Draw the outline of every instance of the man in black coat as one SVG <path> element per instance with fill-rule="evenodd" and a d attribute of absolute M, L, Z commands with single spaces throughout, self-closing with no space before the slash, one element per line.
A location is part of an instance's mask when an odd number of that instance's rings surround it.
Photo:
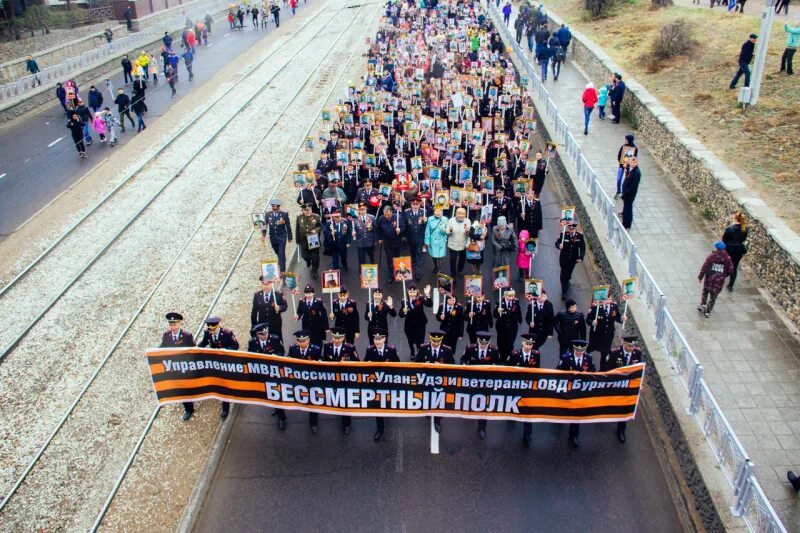
<path fill-rule="evenodd" d="M 612 299 L 609 292 L 608 298 L 601 302 L 593 302 L 585 319 L 587 326 L 589 326 L 589 340 L 588 351 L 592 352 L 596 351 L 600 353 L 600 371 L 604 371 L 605 367 L 604 362 L 611 348 L 616 332 L 616 324 L 623 322 L 621 311 L 617 305 Z"/>
<path fill-rule="evenodd" d="M 424 343 L 425 339 L 426 328 L 428 321 L 425 311 L 425 307 L 432 308 L 432 301 L 430 297 L 431 286 L 429 285 L 424 288 L 424 297 L 420 295 L 415 283 L 410 283 L 407 288 L 407 298 L 404 298 L 398 315 L 405 318 L 404 325 L 404 329 L 409 345 L 410 355 L 410 359 L 414 360 L 416 350 Z"/>
<path fill-rule="evenodd" d="M 460 360 L 461 365 L 495 365 L 500 363 L 500 359 L 498 349 L 490 344 L 491 333 L 484 331 L 478 331 L 476 334 L 478 342 L 467 346 Z M 486 436 L 487 419 L 481 419 L 478 421 L 479 439 L 484 440 Z"/>
<path fill-rule="evenodd" d="M 345 330 L 345 339 L 347 343 L 353 344 L 360 334 L 360 319 L 356 301 L 349 298 L 348 289 L 344 286 L 340 286 L 338 298 L 334 300 L 331 314 L 329 318 L 334 321 L 334 325 Z"/>
<path fill-rule="evenodd" d="M 586 331 L 585 318 L 582 312 L 578 311 L 577 303 L 572 299 L 567 299 L 565 303 L 566 308 L 558 313 L 554 320 L 554 328 L 558 335 L 559 349 L 559 356 L 568 352 L 573 340 L 586 338 Z"/>
<path fill-rule="evenodd" d="M 491 305 L 486 299 L 484 295 L 480 294 L 473 299 L 467 304 L 465 320 L 468 323 L 466 328 L 471 345 L 477 343 L 477 332 L 484 331 L 491 331 L 494 326 Z"/>
<path fill-rule="evenodd" d="M 321 360 L 333 362 L 352 361 L 359 361 L 359 359 L 356 348 L 351 344 L 345 342 L 346 329 L 334 327 L 330 329 L 332 340 L 331 342 L 327 342 L 323 345 Z M 341 417 L 343 433 L 347 435 L 351 432 L 351 417 L 346 415 Z"/>
<path fill-rule="evenodd" d="M 251 338 L 248 343 L 248 352 L 265 354 L 270 355 L 285 356 L 285 350 L 281 338 L 274 334 L 270 333 L 268 323 L 255 324 L 251 329 Z M 284 409 L 274 409 L 273 413 L 278 419 L 278 426 L 279 430 L 284 430 L 286 423 L 286 415 Z"/>
<path fill-rule="evenodd" d="M 757 38 L 757 34 L 750 34 L 749 38 L 742 45 L 738 59 L 738 69 L 729 86 L 730 89 L 734 89 L 743 73 L 745 77 L 744 87 L 749 87 L 751 74 L 750 65 L 754 57 L 755 45 Z"/>
<path fill-rule="evenodd" d="M 387 333 L 385 329 L 377 328 L 373 336 L 374 344 L 370 345 L 366 350 L 364 361 L 371 362 L 400 362 L 396 348 L 392 345 L 387 345 L 386 342 Z M 373 437 L 374 441 L 378 442 L 383 435 L 385 427 L 383 417 L 376 417 L 376 431 Z"/>
<path fill-rule="evenodd" d="M 165 317 L 168 322 L 169 328 L 162 336 L 162 340 L 159 348 L 177 347 L 175 348 L 195 347 L 195 343 L 192 333 L 186 330 L 181 328 L 183 317 L 180 313 L 174 312 L 168 312 Z M 187 421 L 193 416 L 194 408 L 192 402 L 183 402 L 184 410 L 183 421 Z"/>
<path fill-rule="evenodd" d="M 541 204 L 533 191 L 529 191 L 524 197 L 520 198 L 516 205 L 517 221 L 516 229 L 518 234 L 523 230 L 528 230 L 530 238 L 537 238 L 539 233 L 543 226 L 543 220 Z"/>
<path fill-rule="evenodd" d="M 516 299 L 514 289 L 504 291 L 503 300 L 499 302 L 494 310 L 495 326 L 498 338 L 498 347 L 501 361 L 507 361 L 512 352 L 517 335 L 519 324 L 522 323 L 521 303 Z"/>
<path fill-rule="evenodd" d="M 374 264 L 375 260 L 374 253 L 374 247 L 376 240 L 375 217 L 368 213 L 368 207 L 366 203 L 361 202 L 358 206 L 358 216 L 351 220 L 352 232 L 352 241 L 356 244 L 359 266 L 366 263 Z M 366 260 L 368 255 L 369 261 Z"/>
<path fill-rule="evenodd" d="M 611 121 L 614 123 L 619 124 L 621 119 L 621 103 L 626 91 L 626 86 L 622 79 L 622 75 L 619 73 L 614 73 L 613 78 L 613 85 L 608 94 L 611 108 Z"/>
<path fill-rule="evenodd" d="M 404 215 L 406 227 L 405 235 L 409 246 L 409 250 L 412 261 L 414 273 L 414 279 L 418 281 L 421 279 L 421 273 L 424 267 L 423 253 L 422 249 L 424 245 L 427 217 L 429 213 L 421 207 L 421 200 L 417 195 L 410 199 L 411 207 L 405 210 Z"/>
<path fill-rule="evenodd" d="M 440 325 L 440 329 L 445 333 L 444 344 L 450 347 L 454 354 L 457 350 L 457 346 L 459 339 L 463 338 L 464 328 L 465 311 L 463 306 L 457 302 L 455 295 L 453 293 L 449 293 L 444 296 L 444 301 L 436 312 Z"/>
<path fill-rule="evenodd" d="M 534 334 L 521 334 L 521 349 L 517 349 L 513 351 L 506 364 L 510 366 L 526 368 L 540 368 L 541 362 L 540 352 L 535 347 L 536 338 Z M 523 425 L 523 443 L 526 448 L 530 446 L 532 431 L 532 423 L 526 421 Z"/>
<path fill-rule="evenodd" d="M 587 340 L 574 339 L 570 349 L 562 355 L 557 366 L 557 370 L 581 372 L 595 372 L 595 367 L 591 355 L 586 353 Z M 579 447 L 578 439 L 580 430 L 580 424 L 569 424 L 569 442 L 574 447 Z"/>
<path fill-rule="evenodd" d="M 370 344 L 374 344 L 374 333 L 376 329 L 379 329 L 388 331 L 388 316 L 397 317 L 397 312 L 393 307 L 393 302 L 390 296 L 384 302 L 382 289 L 377 288 L 372 290 L 373 301 L 368 303 L 365 310 L 365 319 L 368 323 L 368 327 L 367 331 Z"/>
<path fill-rule="evenodd" d="M 453 350 L 448 346 L 442 343 L 445 335 L 442 331 L 433 331 L 429 333 L 430 343 L 426 343 L 421 346 L 417 353 L 414 361 L 418 363 L 443 364 L 455 364 Z M 441 432 L 441 417 L 433 416 L 435 432 Z"/>
<path fill-rule="evenodd" d="M 302 321 L 302 328 L 310 333 L 311 343 L 321 348 L 324 341 L 326 332 L 329 328 L 328 315 L 322 300 L 315 298 L 315 288 L 308 283 L 304 290 L 304 298 L 298 303 L 294 321 Z"/>
<path fill-rule="evenodd" d="M 491 200 L 493 206 L 492 219 L 492 226 L 497 225 L 497 219 L 501 216 L 506 217 L 506 221 L 514 221 L 516 217 L 514 202 L 509 198 L 505 196 L 505 189 L 502 187 L 498 187 L 495 192 L 494 196 Z"/>
<path fill-rule="evenodd" d="M 269 242 L 278 259 L 280 271 L 282 272 L 286 271 L 286 256 L 285 252 L 287 241 L 292 242 L 292 234 L 291 225 L 288 212 L 280 210 L 281 202 L 278 198 L 274 198 L 270 201 L 271 209 L 263 213 L 267 225 L 262 230 L 262 242 L 269 234 Z"/>
<path fill-rule="evenodd" d="M 387 272 L 386 282 L 390 284 L 394 282 L 393 269 L 393 261 L 394 257 L 399 256 L 402 245 L 405 226 L 405 220 L 403 215 L 398 213 L 393 213 L 391 206 L 385 206 L 382 215 L 376 219 L 376 235 L 378 240 L 378 244 L 382 246 L 386 256 Z"/>
<path fill-rule="evenodd" d="M 220 327 L 221 318 L 213 316 L 206 319 L 206 326 L 201 342 L 197 345 L 202 348 L 206 347 L 216 349 L 238 350 L 240 345 L 234 333 L 229 329 Z M 223 419 L 227 418 L 229 411 L 229 402 L 223 401 L 220 416 Z"/>
<path fill-rule="evenodd" d="M 260 275 L 261 286 L 261 290 L 254 293 L 251 311 L 251 327 L 257 324 L 265 323 L 268 325 L 270 334 L 276 335 L 283 344 L 282 329 L 282 320 L 281 313 L 285 312 L 287 308 L 287 302 L 281 291 L 274 291 L 273 284 L 273 280 L 265 279 Z"/>
<path fill-rule="evenodd" d="M 629 160 L 629 168 L 622 183 L 622 192 L 621 197 L 623 201 L 622 222 L 624 228 L 630 229 L 633 221 L 633 204 L 637 194 L 641 177 L 641 173 L 638 167 L 638 159 L 632 156 Z"/>
<path fill-rule="evenodd" d="M 635 346 L 639 337 L 632 335 L 622 337 L 623 342 L 621 346 L 611 351 L 607 356 L 607 360 L 604 365 L 606 370 L 610 370 L 644 362 L 644 354 Z M 622 444 L 626 441 L 626 430 L 627 422 L 617 422 L 617 437 Z"/>
<path fill-rule="evenodd" d="M 578 263 L 582 262 L 585 254 L 585 241 L 582 233 L 577 231 L 578 221 L 574 219 L 567 223 L 567 228 L 565 233 L 559 237 L 555 243 L 556 248 L 560 250 L 559 256 L 560 274 L 560 279 L 562 291 L 562 299 L 566 299 L 567 294 L 574 269 Z"/>
<path fill-rule="evenodd" d="M 532 335 L 535 341 L 535 346 L 538 350 L 553 335 L 554 311 L 552 303 L 548 299 L 546 291 L 543 289 L 539 297 L 529 303 L 526 314 L 526 322 L 529 328 L 528 333 Z"/>
<path fill-rule="evenodd" d="M 303 329 L 293 333 L 296 339 L 296 343 L 289 348 L 288 357 L 297 359 L 310 360 L 321 360 L 321 349 L 319 345 L 311 344 L 310 337 L 310 331 Z M 309 421 L 312 434 L 317 434 L 318 430 L 318 422 L 319 414 L 315 412 L 309 412 Z"/>

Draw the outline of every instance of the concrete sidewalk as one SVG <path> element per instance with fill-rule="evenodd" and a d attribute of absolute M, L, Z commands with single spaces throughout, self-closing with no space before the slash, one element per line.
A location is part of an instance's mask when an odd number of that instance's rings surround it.
<path fill-rule="evenodd" d="M 638 144 L 642 179 L 634 208 L 634 222 L 630 233 L 638 246 L 638 251 L 667 297 L 670 309 L 704 367 L 704 377 L 756 467 L 755 472 L 768 497 L 790 531 L 800 529 L 800 504 L 786 477 L 786 471 L 800 467 L 800 386 L 796 383 L 800 372 L 800 344 L 760 292 L 758 282 L 747 270 L 747 255 L 743 261 L 734 293 L 723 290 L 709 320 L 697 311 L 701 289 L 697 279 L 700 267 L 720 236 L 712 233 L 644 145 Z M 583 136 L 583 108 L 581 96 L 588 79 L 574 63 L 566 62 L 557 81 L 553 81 L 552 68 L 545 84 L 560 112 L 567 121 L 586 157 L 609 195 L 613 197 L 616 187 L 617 152 L 627 133 L 635 133 L 627 125 L 598 120 L 598 111 L 593 112 L 588 136 Z"/>

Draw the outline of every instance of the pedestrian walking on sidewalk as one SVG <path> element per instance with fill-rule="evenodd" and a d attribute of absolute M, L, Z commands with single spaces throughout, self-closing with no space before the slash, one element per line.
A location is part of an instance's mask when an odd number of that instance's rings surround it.
<path fill-rule="evenodd" d="M 604 120 L 606 115 L 605 108 L 607 104 L 610 85 L 606 84 L 599 89 L 598 94 L 598 116 L 599 120 Z"/>
<path fill-rule="evenodd" d="M 149 59 L 148 67 L 149 73 L 152 77 L 154 83 L 157 84 L 158 82 L 158 75 L 159 67 L 158 62 L 156 58 L 153 54 L 150 54 Z"/>
<path fill-rule="evenodd" d="M 121 130 L 120 128 L 121 133 L 126 132 L 124 120 L 126 116 L 131 123 L 131 127 L 135 127 L 134 121 L 130 113 L 130 107 L 131 101 L 129 96 L 124 92 L 123 88 L 117 88 L 117 95 L 114 101 L 118 108 L 118 113 Z"/>
<path fill-rule="evenodd" d="M 126 27 L 128 31 L 132 31 L 132 16 L 131 7 L 127 6 L 124 12 L 124 18 L 126 22 Z"/>
<path fill-rule="evenodd" d="M 133 93 L 132 102 L 132 108 L 137 117 L 137 133 L 142 131 L 147 128 L 143 119 L 143 115 L 146 109 L 144 97 Z"/>
<path fill-rule="evenodd" d="M 280 7 L 275 3 L 273 2 L 270 7 L 270 11 L 273 16 L 276 25 L 276 29 L 280 25 L 279 20 Z"/>
<path fill-rule="evenodd" d="M 730 276 L 734 268 L 730 257 L 725 250 L 726 250 L 725 242 L 719 241 L 714 244 L 715 249 L 706 259 L 702 267 L 698 277 L 698 283 L 702 284 L 703 288 L 700 305 L 697 306 L 698 311 L 702 312 L 706 318 L 709 318 L 714 306 L 717 296 L 721 291 L 727 277 Z"/>
<path fill-rule="evenodd" d="M 634 142 L 634 137 L 632 133 L 625 136 L 625 143 L 620 148 L 618 152 L 618 162 L 619 164 L 616 177 L 616 191 L 614 199 L 618 199 L 622 193 L 622 184 L 623 178 L 630 167 L 629 164 L 629 159 L 632 157 L 638 157 L 638 148 Z"/>
<path fill-rule="evenodd" d="M 598 97 L 597 92 L 592 82 L 588 82 L 582 95 L 582 100 L 584 108 L 584 135 L 588 135 L 588 131 L 590 119 L 593 110 L 598 101 Z"/>
<path fill-rule="evenodd" d="M 80 118 L 84 128 L 84 139 L 86 146 L 91 145 L 92 139 L 90 132 L 90 124 L 92 123 L 93 115 L 90 109 L 84 104 L 83 100 L 79 98 L 77 101 L 78 103 L 74 111 Z"/>
<path fill-rule="evenodd" d="M 101 109 L 104 99 L 102 93 L 92 84 L 88 93 L 88 106 L 95 115 Z"/>
<path fill-rule="evenodd" d="M 539 62 L 541 70 L 541 75 L 542 81 L 547 81 L 547 75 L 549 62 L 552 55 L 552 50 L 546 41 L 537 46 L 537 52 L 536 57 Z"/>
<path fill-rule="evenodd" d="M 259 12 L 258 8 L 254 6 L 251 10 L 252 22 L 253 27 L 258 30 L 258 18 Z"/>
<path fill-rule="evenodd" d="M 175 98 L 177 92 L 175 87 L 177 80 L 177 74 L 174 68 L 171 64 L 167 64 L 167 75 L 166 73 L 167 80 L 172 92 L 171 94 L 171 98 Z"/>
<path fill-rule="evenodd" d="M 510 2 L 506 2 L 506 3 L 502 9 L 503 17 L 504 24 L 507 26 L 509 25 L 511 13 L 512 11 L 512 7 Z"/>
<path fill-rule="evenodd" d="M 557 81 L 560 74 L 561 65 L 565 58 L 565 54 L 564 49 L 555 34 L 552 34 L 548 43 L 551 51 L 551 62 L 554 81 Z"/>
<path fill-rule="evenodd" d="M 121 65 L 123 70 L 124 78 L 124 82 L 127 86 L 128 83 L 133 81 L 133 65 L 127 54 L 122 57 Z"/>
<path fill-rule="evenodd" d="M 79 154 L 79 158 L 87 158 L 84 140 L 84 124 L 77 113 L 73 113 L 66 126 L 70 130 L 73 141 Z"/>
<path fill-rule="evenodd" d="M 67 106 L 67 95 L 66 90 L 59 81 L 56 85 L 56 95 L 66 115 L 69 116 L 70 112 Z"/>
<path fill-rule="evenodd" d="M 118 139 L 116 129 L 118 122 L 117 118 L 111 112 L 109 108 L 105 107 L 101 113 L 109 141 L 109 146 L 112 147 L 116 144 Z"/>
<path fill-rule="evenodd" d="M 623 210 L 621 214 L 622 222 L 623 227 L 628 230 L 631 228 L 633 220 L 633 204 L 637 194 L 641 176 L 641 172 L 638 166 L 638 160 L 635 156 L 628 158 L 628 168 L 625 174 L 625 177 L 622 183 L 620 196 L 623 201 Z"/>
<path fill-rule="evenodd" d="M 189 82 L 193 81 L 193 77 L 194 77 L 192 68 L 193 62 L 193 53 L 188 49 L 181 56 L 184 61 L 185 66 L 187 71 L 189 75 Z"/>
<path fill-rule="evenodd" d="M 626 91 L 626 86 L 622 79 L 622 75 L 619 73 L 613 73 L 611 88 L 609 90 L 609 95 L 611 110 L 611 121 L 616 124 L 619 124 L 621 120 L 621 104 Z"/>
<path fill-rule="evenodd" d="M 514 25 L 515 31 L 517 44 L 520 44 L 525 26 L 525 20 L 522 14 L 518 14 L 517 19 L 516 17 Z"/>
<path fill-rule="evenodd" d="M 784 30 L 787 34 L 786 46 L 781 58 L 780 72 L 786 71 L 787 75 L 793 75 L 793 57 L 800 41 L 800 20 L 797 20 L 793 28 L 788 22 L 784 25 Z M 786 0 L 787 8 L 788 10 L 788 0 Z"/>
<path fill-rule="evenodd" d="M 92 126 L 95 131 L 98 135 L 101 143 L 106 143 L 106 126 L 103 118 L 102 113 L 95 113 L 95 114 L 92 120 Z"/>
<path fill-rule="evenodd" d="M 32 74 L 34 82 L 35 87 L 37 82 L 40 87 L 42 83 L 38 75 L 40 69 L 36 61 L 33 57 L 29 55 L 26 64 L 26 70 Z"/>
<path fill-rule="evenodd" d="M 722 240 L 726 245 L 726 251 L 730 257 L 733 265 L 733 270 L 730 276 L 729 282 L 727 287 L 729 291 L 733 291 L 734 284 L 737 277 L 739 264 L 742 258 L 747 252 L 746 242 L 748 235 L 747 222 L 745 214 L 740 211 L 736 211 L 731 216 L 731 224 L 725 229 Z"/>
<path fill-rule="evenodd" d="M 750 34 L 748 40 L 742 45 L 738 59 L 738 69 L 734 77 L 730 82 L 729 89 L 735 89 L 738 82 L 743 73 L 745 77 L 744 86 L 749 88 L 751 73 L 749 64 L 750 65 L 754 57 L 755 45 L 757 38 L 757 34 Z"/>

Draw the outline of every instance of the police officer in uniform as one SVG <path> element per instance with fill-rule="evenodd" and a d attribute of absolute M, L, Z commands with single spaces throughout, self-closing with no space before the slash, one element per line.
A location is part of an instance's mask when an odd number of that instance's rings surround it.
<path fill-rule="evenodd" d="M 467 322 L 466 330 L 471 344 L 477 343 L 477 332 L 482 331 L 491 331 L 494 325 L 491 307 L 491 304 L 486 300 L 484 295 L 481 294 L 474 297 L 466 306 L 466 315 L 465 319 Z"/>
<path fill-rule="evenodd" d="M 613 350 L 606 356 L 608 360 L 605 365 L 606 370 L 610 370 L 644 362 L 644 356 L 640 349 L 636 347 L 638 337 L 634 335 L 629 335 L 622 338 L 623 342 L 621 346 Z M 626 439 L 626 430 L 627 422 L 617 422 L 617 435 L 618 439 L 621 443 L 625 443 Z"/>
<path fill-rule="evenodd" d="M 358 216 L 351 220 L 352 230 L 352 241 L 356 244 L 359 266 L 367 262 L 367 256 L 369 256 L 369 263 L 374 263 L 374 247 L 376 239 L 375 221 L 375 217 L 367 212 L 367 204 L 361 202 L 358 207 Z"/>
<path fill-rule="evenodd" d="M 535 334 L 521 334 L 521 349 L 517 349 L 513 351 L 507 363 L 510 366 L 526 368 L 540 368 L 541 362 L 540 352 L 536 348 L 536 340 L 537 338 Z M 530 421 L 523 423 L 523 436 L 522 440 L 525 447 L 529 447 L 530 445 L 533 425 Z"/>
<path fill-rule="evenodd" d="M 274 291 L 273 286 L 273 280 L 265 279 L 260 275 L 261 286 L 261 290 L 255 293 L 253 299 L 251 313 L 251 328 L 257 324 L 266 323 L 268 326 L 271 334 L 278 336 L 283 344 L 282 331 L 282 320 L 281 313 L 285 312 L 287 308 L 287 302 L 281 291 Z"/>
<path fill-rule="evenodd" d="M 571 277 L 575 267 L 578 263 L 582 262 L 585 254 L 585 242 L 583 234 L 577 231 L 578 221 L 574 219 L 568 222 L 561 222 L 567 224 L 567 229 L 563 237 L 560 235 L 554 245 L 560 250 L 559 258 L 560 270 L 560 278 L 562 289 L 562 299 L 566 299 L 566 296 L 569 289 Z"/>
<path fill-rule="evenodd" d="M 270 355 L 285 356 L 285 350 L 281 338 L 270 332 L 268 323 L 255 324 L 251 329 L 251 337 L 248 343 L 248 352 L 265 354 Z M 281 431 L 285 428 L 286 415 L 284 409 L 274 409 L 272 415 L 278 417 L 278 426 Z"/>
<path fill-rule="evenodd" d="M 516 339 L 519 326 L 522 322 L 521 305 L 515 296 L 515 292 L 512 288 L 504 292 L 502 301 L 499 302 L 494 310 L 495 326 L 498 338 L 498 348 L 501 361 L 506 361 L 511 354 Z"/>
<path fill-rule="evenodd" d="M 174 312 L 168 312 L 165 317 L 168 322 L 169 328 L 162 336 L 160 348 L 168 348 L 173 347 L 182 348 L 195 346 L 193 335 L 188 331 L 181 328 L 183 317 L 180 313 Z M 183 421 L 187 421 L 193 416 L 194 408 L 192 402 L 183 402 L 184 410 Z"/>
<path fill-rule="evenodd" d="M 444 344 L 450 347 L 454 354 L 457 349 L 458 340 L 462 338 L 464 333 L 464 327 L 465 311 L 463 306 L 457 302 L 455 295 L 452 293 L 447 293 L 443 302 L 437 311 L 437 317 L 440 323 L 440 329 L 445 332 Z"/>
<path fill-rule="evenodd" d="M 519 198 L 516 208 L 517 220 L 517 231 L 526 230 L 529 232 L 530 238 L 537 238 L 539 233 L 543 226 L 543 217 L 541 204 L 533 191 L 529 191 L 524 197 Z"/>
<path fill-rule="evenodd" d="M 317 345 L 311 344 L 310 337 L 310 331 L 303 329 L 293 333 L 297 341 L 289 348 L 288 357 L 299 359 L 316 361 L 321 359 L 321 348 Z M 309 421 L 312 434 L 318 434 L 318 424 L 319 414 L 315 412 L 309 412 Z"/>
<path fill-rule="evenodd" d="M 460 360 L 461 365 L 498 365 L 500 361 L 498 349 L 490 344 L 491 332 L 483 331 L 476 332 L 477 342 L 467 346 Z M 487 419 L 482 419 L 477 422 L 480 440 L 485 440 L 486 434 Z"/>
<path fill-rule="evenodd" d="M 348 290 L 345 286 L 341 286 L 339 290 L 339 294 L 337 299 L 333 301 L 332 311 L 329 318 L 334 321 L 334 326 L 345 329 L 345 339 L 347 343 L 353 344 L 360 334 L 360 319 L 356 301 L 348 298 Z"/>
<path fill-rule="evenodd" d="M 267 227 L 262 230 L 262 241 L 268 232 L 271 246 L 278 258 L 278 261 L 281 272 L 286 271 L 286 256 L 285 252 L 287 240 L 291 243 L 292 239 L 291 225 L 288 213 L 280 210 L 281 201 L 277 199 L 272 199 L 270 203 L 272 207 L 271 211 L 265 212 L 264 216 L 266 221 Z"/>
<path fill-rule="evenodd" d="M 409 344 L 410 354 L 410 359 L 414 360 L 416 350 L 425 342 L 425 333 L 428 321 L 425 311 L 425 307 L 432 308 L 432 301 L 430 297 L 431 286 L 427 285 L 423 290 L 425 296 L 420 296 L 415 283 L 409 283 L 407 289 L 407 297 L 403 301 L 398 315 L 405 318 L 404 325 L 404 330 Z"/>
<path fill-rule="evenodd" d="M 442 343 L 445 335 L 442 331 L 431 331 L 429 335 L 430 342 L 422 345 L 417 352 L 414 361 L 418 363 L 443 364 L 455 364 L 454 354 L 450 347 Z M 441 417 L 434 416 L 434 428 L 436 432 L 441 432 Z"/>
<path fill-rule="evenodd" d="M 587 341 L 579 339 L 572 340 L 572 348 L 562 355 L 557 366 L 557 370 L 580 372 L 595 372 L 596 370 L 592 357 L 586 351 Z M 580 424 L 569 424 L 569 442 L 574 447 L 579 447 L 579 442 L 578 440 L 580 428 Z"/>
<path fill-rule="evenodd" d="M 615 324 L 623 322 L 622 314 L 618 306 L 613 301 L 609 292 L 608 297 L 602 302 L 594 301 L 585 319 L 587 326 L 589 326 L 589 340 L 588 351 L 592 352 L 596 351 L 600 353 L 600 371 L 605 371 L 605 362 L 610 351 L 616 333 Z"/>
<path fill-rule="evenodd" d="M 422 250 L 424 244 L 427 218 L 429 213 L 421 207 L 421 200 L 418 196 L 414 196 L 410 200 L 411 207 L 405 210 L 404 215 L 406 226 L 406 239 L 409 246 L 409 250 L 412 261 L 414 272 L 414 279 L 418 281 L 421 279 L 420 274 L 424 267 L 424 258 Z"/>
<path fill-rule="evenodd" d="M 529 328 L 528 332 L 534 336 L 536 343 L 536 348 L 540 349 L 547 340 L 552 337 L 554 324 L 554 311 L 552 303 L 548 300 L 546 291 L 542 289 L 541 294 L 535 299 L 530 302 L 526 314 L 526 321 Z"/>
<path fill-rule="evenodd" d="M 371 198 L 376 197 L 380 198 L 380 192 L 372 186 L 372 179 L 367 178 L 362 181 L 362 187 L 357 190 L 356 199 L 359 205 L 363 203 L 367 208 L 368 213 L 375 217 L 380 206 L 380 201 L 376 202 L 374 206 L 370 201 Z"/>
<path fill-rule="evenodd" d="M 332 264 L 331 268 L 335 270 L 340 268 L 340 261 L 343 272 L 347 272 L 348 268 L 347 261 L 347 253 L 351 243 L 352 233 L 350 223 L 341 219 L 341 215 L 338 208 L 334 208 L 328 221 L 324 224 L 325 246 L 325 255 L 330 255 L 332 259 Z"/>
<path fill-rule="evenodd" d="M 387 331 L 377 327 L 374 333 L 374 344 L 369 346 L 366 351 L 364 361 L 371 362 L 400 362 L 396 348 L 392 345 L 386 345 Z M 376 431 L 373 436 L 374 441 L 378 442 L 384 434 L 384 417 L 376 417 Z"/>
<path fill-rule="evenodd" d="M 328 314 L 322 300 L 315 298 L 315 288 L 308 283 L 304 289 L 304 298 L 298 303 L 295 317 L 295 321 L 302 321 L 302 329 L 310 332 L 311 343 L 317 347 L 321 347 L 324 341 L 326 332 L 329 328 Z"/>
<path fill-rule="evenodd" d="M 497 187 L 494 196 L 491 201 L 493 206 L 492 219 L 492 226 L 495 226 L 499 217 L 502 216 L 506 217 L 506 220 L 513 222 L 516 218 L 515 207 L 513 201 L 509 198 L 505 196 L 505 189 L 502 187 Z"/>
<path fill-rule="evenodd" d="M 334 327 L 330 330 L 332 341 L 324 343 L 321 360 L 333 362 L 352 361 L 360 361 L 356 349 L 352 344 L 345 342 L 346 329 Z M 351 432 L 351 416 L 341 416 L 343 433 L 347 435 Z"/>
<path fill-rule="evenodd" d="M 197 345 L 202 348 L 206 347 L 216 349 L 238 350 L 240 346 L 235 334 L 229 329 L 220 327 L 221 317 L 212 316 L 206 319 L 206 327 L 201 342 Z M 228 416 L 229 410 L 229 402 L 223 401 L 220 416 L 224 419 Z"/>
<path fill-rule="evenodd" d="M 310 204 L 304 204 L 302 210 L 302 214 L 298 215 L 296 219 L 297 241 L 301 256 L 306 263 L 306 267 L 310 269 L 314 279 L 316 279 L 319 267 L 320 259 L 320 252 L 322 225 L 320 215 L 313 213 Z M 312 247 L 309 243 L 308 238 L 309 235 L 316 235 L 316 245 Z"/>
<path fill-rule="evenodd" d="M 383 292 L 381 288 L 377 288 L 372 290 L 373 301 L 368 304 L 364 317 L 367 321 L 368 325 L 368 336 L 370 344 L 374 344 L 374 330 L 381 329 L 388 332 L 388 316 L 396 317 L 397 313 L 393 306 L 392 298 L 388 297 L 385 302 L 383 299 Z"/>

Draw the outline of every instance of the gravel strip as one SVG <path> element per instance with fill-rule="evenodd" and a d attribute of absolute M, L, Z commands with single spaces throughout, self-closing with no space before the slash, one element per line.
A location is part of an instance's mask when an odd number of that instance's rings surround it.
<path fill-rule="evenodd" d="M 153 345 L 163 325 L 163 311 L 168 308 L 181 308 L 190 324 L 197 324 L 249 229 L 249 212 L 254 206 L 253 191 L 262 191 L 271 184 L 263 176 L 280 174 L 287 161 L 276 154 L 290 154 L 302 140 L 306 125 L 315 119 L 322 86 L 333 77 L 330 72 L 341 65 L 334 55 L 313 78 L 295 106 L 299 113 L 280 121 L 256 156 L 241 174 L 136 323 L 34 471 L 7 508 L 0 525 L 16 530 L 44 529 L 84 529 L 89 526 L 153 408 L 152 388 L 142 356 L 144 349 Z M 101 355 L 78 351 L 78 346 L 102 346 L 114 337 L 95 324 L 124 323 L 142 296 L 141 286 L 154 282 L 163 270 L 162 258 L 167 227 L 182 231 L 181 221 L 193 215 L 182 206 L 188 194 L 192 205 L 202 205 L 206 189 L 214 189 L 213 181 L 231 165 L 230 160 L 253 137 L 247 125 L 269 123 L 272 119 L 248 114 L 214 148 L 218 164 L 186 171 L 184 187 L 176 187 L 169 201 L 163 201 L 111 250 L 71 292 L 65 312 L 80 313 L 82 326 L 80 341 L 64 354 L 71 364 L 66 371 L 87 368 Z M 259 113 L 282 108 L 308 73 L 303 66 L 317 62 L 314 53 L 325 49 L 336 39 L 336 32 L 325 30 L 309 51 L 305 62 L 300 58 L 274 83 L 278 90 L 252 108 Z M 231 295 L 235 300 L 248 302 L 264 247 L 257 240 L 248 252 L 252 253 L 218 309 L 226 312 Z M 245 341 L 246 314 L 236 310 L 245 320 L 229 322 Z M 352 39 L 343 39 L 338 47 L 339 55 L 346 57 L 352 49 Z M 111 300 L 104 308 L 84 311 L 87 303 Z M 69 385 L 63 382 L 56 387 L 48 386 L 48 402 L 56 402 L 54 391 Z M 352 15 L 350 10 L 335 20 L 341 25 Z M 135 260 L 139 267 L 124 269 Z M 157 254 L 150 251 L 161 243 Z M 287 189 L 288 201 L 294 193 Z M 176 248 L 165 248 L 174 255 Z M 168 469 L 156 467 L 162 474 Z"/>
<path fill-rule="evenodd" d="M 268 89 L 261 94 L 247 111 L 234 119 L 227 133 L 218 137 L 150 207 L 139 219 L 51 309 L 0 367 L 0 491 L 6 493 L 89 377 L 151 288 L 201 221 L 207 210 L 231 179 L 232 173 L 245 159 L 255 143 L 246 126 L 254 121 L 266 126 L 272 123 L 293 94 L 289 90 L 278 96 Z M 40 277 L 58 256 L 66 264 L 78 264 L 83 258 L 64 258 L 68 250 L 59 249 L 20 284 L 25 285 Z M 272 81 L 290 87 L 299 85 L 306 73 L 295 66 L 286 69 Z M 249 95 L 271 78 L 278 68 L 274 66 L 251 76 Z M 85 229 L 95 228 L 103 236 L 102 221 L 92 217 Z M 313 36 L 327 20 L 322 17 L 307 27 Z M 171 153 L 175 166 L 180 166 L 182 153 Z M 18 303 L 19 315 L 34 305 Z M 13 331 L 14 321 L 9 317 L 4 333 Z M 7 294 L 11 299 L 23 296 L 15 288 Z M 159 171 L 148 168 L 144 175 L 159 177 Z M 4 297 L 1 315 L 11 314 Z M 137 177 L 135 187 L 150 196 Z M 155 162 L 156 169 L 164 169 L 163 156 Z M 215 256 L 206 249 L 203 263 Z M 102 215 L 114 216 L 104 205 Z M 233 100 L 230 107 L 241 105 L 239 100 Z M 171 176 L 175 172 L 168 168 L 162 171 Z M 119 202 L 128 195 L 113 198 Z"/>

